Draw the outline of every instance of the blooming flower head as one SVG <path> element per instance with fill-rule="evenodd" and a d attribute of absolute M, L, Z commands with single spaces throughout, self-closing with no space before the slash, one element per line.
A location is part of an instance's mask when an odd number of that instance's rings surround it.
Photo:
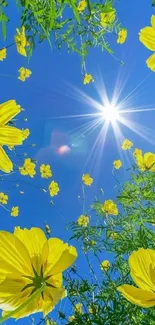
<path fill-rule="evenodd" d="M 121 29 L 120 30 L 118 33 L 117 43 L 119 44 L 123 44 L 126 40 L 127 36 L 127 29 L 123 28 Z"/>
<path fill-rule="evenodd" d="M 11 216 L 16 217 L 19 215 L 19 207 L 17 206 L 13 206 L 11 210 Z"/>
<path fill-rule="evenodd" d="M 41 164 L 40 169 L 41 177 L 43 178 L 47 178 L 47 179 L 51 177 L 52 175 L 52 173 L 50 165 Z"/>
<path fill-rule="evenodd" d="M 72 246 L 68 246 L 68 244 L 57 238 L 50 238 L 48 241 L 43 231 L 39 228 L 23 229 L 16 227 L 13 234 L 5 231 L 0 231 L 0 244 L 1 248 L 0 253 L 0 262 L 3 267 L 1 271 L 0 307 L 3 311 L 3 316 L 12 311 L 14 311 L 29 299 L 31 295 L 39 289 L 44 285 L 42 294 L 40 293 L 23 308 L 19 311 L 16 312 L 11 316 L 17 319 L 27 316 L 37 312 L 43 312 L 44 317 L 53 310 L 55 306 L 60 300 L 66 296 L 66 291 L 62 284 L 62 272 L 72 265 L 77 257 L 77 250 Z"/>
<path fill-rule="evenodd" d="M 23 143 L 22 130 L 19 129 L 15 127 L 8 125 L 7 125 L 9 121 L 11 121 L 16 115 L 20 113 L 21 109 L 21 107 L 17 104 L 15 100 L 10 100 L 1 104 L 0 105 L 0 170 L 1 170 L 6 173 L 10 173 L 13 168 L 13 165 L 11 161 L 6 153 L 3 148 L 4 145 L 8 147 L 11 146 L 21 145 Z"/>
<path fill-rule="evenodd" d="M 145 249 L 141 248 L 137 250 L 139 251 L 134 251 L 129 258 L 130 274 L 137 286 L 138 287 L 136 287 L 132 285 L 125 284 L 118 287 L 117 290 L 122 293 L 122 294 L 126 299 L 132 303 L 145 308 L 155 306 L 155 290 L 154 275 L 155 255 L 155 251 L 150 249 Z"/>
<path fill-rule="evenodd" d="M 110 262 L 107 260 L 105 260 L 101 262 L 100 267 L 102 271 L 108 271 L 108 270 L 110 267 Z"/>
<path fill-rule="evenodd" d="M 84 11 L 87 6 L 87 2 L 84 0 L 80 0 L 82 1 L 79 1 L 77 9 L 80 13 Z"/>
<path fill-rule="evenodd" d="M 35 169 L 36 165 L 30 158 L 26 158 L 24 161 L 24 163 L 22 167 L 19 167 L 19 171 L 21 175 L 26 176 L 30 176 L 32 179 L 36 173 Z"/>
<path fill-rule="evenodd" d="M 152 152 L 148 152 L 143 155 L 142 153 L 138 154 L 135 155 L 136 162 L 138 166 L 141 171 L 145 171 L 148 170 L 152 172 L 155 172 L 155 154 L 151 153 Z"/>
<path fill-rule="evenodd" d="M 69 318 L 69 322 L 71 322 L 75 320 L 75 316 L 73 315 L 71 316 L 69 316 L 68 320 Z"/>
<path fill-rule="evenodd" d="M 25 28 L 26 27 L 22 26 L 21 30 L 17 29 L 16 30 L 17 33 L 14 38 L 15 38 L 15 41 L 18 53 L 24 56 L 27 56 L 26 50 L 25 48 L 28 44 L 25 33 Z"/>
<path fill-rule="evenodd" d="M 94 80 L 91 74 L 87 74 L 87 72 L 84 76 L 83 84 L 89 84 L 90 82 L 94 82 Z"/>
<path fill-rule="evenodd" d="M 28 128 L 23 130 L 22 131 L 22 135 L 24 140 L 26 140 L 30 134 L 30 130 Z"/>
<path fill-rule="evenodd" d="M 52 181 L 49 185 L 49 190 L 51 198 L 52 197 L 58 195 L 59 190 L 60 191 L 58 183 L 54 181 Z"/>
<path fill-rule="evenodd" d="M 19 72 L 19 76 L 18 79 L 24 82 L 27 78 L 29 78 L 32 73 L 32 71 L 23 67 L 22 67 L 17 71 Z"/>
<path fill-rule="evenodd" d="M 4 48 L 0 50 L 0 61 L 3 61 L 6 57 L 7 53 L 6 48 Z"/>
<path fill-rule="evenodd" d="M 111 25 L 114 21 L 116 17 L 116 13 L 115 8 L 114 10 L 113 7 L 111 11 L 106 13 L 104 12 L 100 14 L 101 22 L 102 27 L 108 27 L 106 26 Z"/>
<path fill-rule="evenodd" d="M 109 237 L 113 240 L 117 239 L 118 237 L 118 233 L 116 232 L 111 232 Z"/>
<path fill-rule="evenodd" d="M 83 313 L 82 308 L 82 303 L 77 303 L 75 306 L 75 312 L 80 313 L 78 314 L 82 314 Z"/>
<path fill-rule="evenodd" d="M 139 155 L 142 155 L 142 150 L 137 148 L 136 148 L 133 153 L 133 154 L 135 157 Z"/>
<path fill-rule="evenodd" d="M 8 195 L 7 195 L 2 192 L 0 192 L 0 203 L 4 205 L 5 204 L 7 204 L 8 200 Z"/>
<path fill-rule="evenodd" d="M 114 168 L 117 169 L 121 169 L 119 168 L 123 165 L 122 164 L 121 160 L 115 160 L 113 163 Z"/>
<path fill-rule="evenodd" d="M 91 174 L 83 174 L 82 178 L 82 182 L 87 186 L 91 186 L 92 182 L 93 184 L 93 178 L 89 175 Z"/>
<path fill-rule="evenodd" d="M 83 227 L 87 227 L 89 223 L 89 217 L 85 215 L 82 215 L 78 218 L 77 223 L 78 225 Z"/>
<path fill-rule="evenodd" d="M 155 15 L 152 15 L 151 18 L 151 26 L 147 26 L 140 30 L 139 36 L 139 40 L 150 50 L 154 52 L 155 52 Z M 153 53 L 146 61 L 147 66 L 153 71 L 155 72 L 155 53 Z"/>
<path fill-rule="evenodd" d="M 118 215 L 118 209 L 116 204 L 111 200 L 106 200 L 101 206 L 101 208 L 105 213 L 113 215 Z"/>
<path fill-rule="evenodd" d="M 129 141 L 131 140 L 125 139 L 122 144 L 121 147 L 124 151 L 125 150 L 131 149 L 132 145 L 133 147 L 133 142 Z"/>

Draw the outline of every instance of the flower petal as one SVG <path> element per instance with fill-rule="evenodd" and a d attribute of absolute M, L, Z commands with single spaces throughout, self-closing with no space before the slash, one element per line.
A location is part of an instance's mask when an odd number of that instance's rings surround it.
<path fill-rule="evenodd" d="M 146 61 L 146 63 L 148 67 L 149 68 L 153 71 L 155 72 L 155 53 L 151 55 Z"/>
<path fill-rule="evenodd" d="M 48 262 L 48 266 L 46 272 L 52 275 L 55 275 L 61 273 L 73 264 L 77 257 L 77 253 L 76 249 L 72 246 L 69 246 L 59 239 L 55 238 L 52 238 L 48 240 L 49 250 Z"/>
<path fill-rule="evenodd" d="M 148 291 L 141 289 L 135 287 L 131 285 L 125 284 L 126 285 L 119 286 L 117 289 L 118 291 L 122 293 L 122 294 L 126 299 L 132 303 L 145 308 L 150 307 L 155 305 L 155 293 L 151 292 L 153 291 Z"/>
<path fill-rule="evenodd" d="M 147 290 L 151 290 L 155 291 L 155 268 L 154 270 L 155 264 L 155 251 L 154 251 L 150 249 L 144 249 L 142 248 L 137 251 L 133 252 L 132 254 L 129 258 L 129 263 L 131 271 L 131 275 L 136 284 L 142 289 Z"/>
<path fill-rule="evenodd" d="M 44 316 L 45 318 L 47 314 L 53 310 L 55 306 L 59 301 L 60 300 L 67 296 L 67 292 L 63 287 L 61 288 L 50 288 L 46 287 L 44 293 L 44 298 L 45 296 L 43 303 L 43 310 Z"/>
<path fill-rule="evenodd" d="M 140 30 L 139 36 L 139 40 L 150 50 L 155 51 L 155 30 L 151 27 L 148 26 Z"/>
<path fill-rule="evenodd" d="M 152 15 L 151 18 L 151 24 L 153 29 L 155 30 L 155 15 Z"/>
<path fill-rule="evenodd" d="M 13 167 L 13 165 L 11 161 L 6 153 L 2 147 L 1 145 L 0 147 L 0 170 L 1 170 L 6 173 L 10 173 L 12 171 Z"/>
<path fill-rule="evenodd" d="M 18 106 L 15 100 L 8 100 L 8 101 L 1 104 L 0 105 L 0 125 L 5 125 L 7 123 L 18 114 L 20 113 L 21 109 L 21 108 L 19 104 Z"/>
<path fill-rule="evenodd" d="M 15 145 L 21 145 L 23 142 L 23 137 L 22 130 L 19 129 L 11 126 L 5 125 L 0 127 L 0 145 L 8 145 L 6 146 Z"/>

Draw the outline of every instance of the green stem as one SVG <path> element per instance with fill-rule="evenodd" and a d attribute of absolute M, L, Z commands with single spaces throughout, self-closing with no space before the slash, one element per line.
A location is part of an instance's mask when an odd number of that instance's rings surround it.
<path fill-rule="evenodd" d="M 0 324 L 7 320 L 15 314 L 23 309 L 31 302 L 40 295 L 43 291 L 46 285 L 45 283 L 33 294 L 31 295 L 33 296 L 29 296 L 31 297 L 16 309 L 10 312 L 5 316 L 0 318 Z"/>

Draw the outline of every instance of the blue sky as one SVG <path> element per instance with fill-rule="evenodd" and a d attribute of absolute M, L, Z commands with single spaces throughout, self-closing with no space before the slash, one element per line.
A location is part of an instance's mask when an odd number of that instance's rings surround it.
<path fill-rule="evenodd" d="M 61 119 L 56 117 L 71 115 L 91 113 L 95 111 L 90 106 L 77 100 L 76 93 L 71 89 L 74 87 L 90 96 L 96 101 L 100 101 L 97 89 L 102 89 L 100 79 L 102 78 L 110 98 L 113 92 L 117 78 L 122 82 L 126 82 L 120 98 L 121 100 L 140 84 L 141 84 L 134 93 L 134 97 L 129 100 L 132 108 L 139 106 L 146 108 L 154 107 L 154 85 L 155 75 L 148 70 L 145 61 L 151 54 L 138 40 L 138 34 L 140 29 L 149 24 L 151 15 L 155 13 L 151 6 L 151 0 L 123 1 L 119 0 L 116 7 L 122 26 L 128 28 L 128 39 L 124 45 L 116 45 L 116 39 L 112 34 L 109 38 L 116 57 L 124 62 L 123 67 L 110 55 L 97 49 L 91 49 L 86 62 L 87 71 L 93 75 L 96 83 L 84 86 L 82 81 L 80 57 L 76 54 L 68 54 L 66 48 L 63 49 L 61 55 L 54 47 L 52 51 L 47 42 L 37 45 L 29 64 L 25 58 L 17 54 L 15 46 L 8 49 L 8 59 L 1 64 L 1 74 L 10 75 L 6 77 L 0 75 L 1 85 L 1 102 L 14 98 L 25 110 L 20 119 L 19 123 L 23 127 L 30 127 L 31 135 L 25 146 L 36 142 L 34 149 L 24 147 L 29 157 L 37 159 L 41 162 L 50 163 L 53 171 L 53 178 L 60 184 L 60 195 L 54 199 L 55 207 L 49 203 L 50 198 L 39 190 L 23 183 L 20 188 L 25 190 L 25 195 L 17 195 L 17 191 L 14 187 L 13 192 L 8 189 L 10 206 L 18 204 L 21 208 L 20 216 L 12 220 L 7 211 L 1 210 L 0 228 L 11 231 L 16 225 L 27 227 L 36 226 L 43 227 L 45 221 L 51 226 L 53 236 L 57 236 L 67 240 L 69 235 L 64 229 L 66 221 L 76 220 L 82 212 L 82 206 L 78 197 L 81 193 L 81 175 L 89 171 L 94 178 L 94 185 L 86 190 L 86 201 L 87 207 L 94 199 L 95 195 L 101 199 L 115 198 L 117 192 L 115 188 L 115 182 L 112 172 L 112 164 L 114 159 L 119 159 L 120 155 L 111 126 L 109 129 L 101 159 L 92 155 L 90 160 L 86 163 L 88 157 L 99 130 L 83 138 L 80 130 L 77 134 L 75 130 L 83 126 L 83 119 Z M 135 122 L 140 124 L 143 135 L 146 127 L 150 133 L 149 140 L 153 140 L 155 114 L 154 110 L 146 112 L 130 114 L 129 118 Z M 154 151 L 154 144 L 145 140 L 124 126 L 121 127 L 124 136 L 134 142 L 135 147 L 141 148 L 145 151 Z M 12 39 L 15 32 L 15 28 L 19 26 L 19 15 L 12 1 L 8 8 L 9 24 L 6 45 L 12 43 Z M 51 136 L 54 144 L 66 145 L 75 144 L 67 155 L 58 155 L 49 147 Z M 16 78 L 18 69 L 22 66 L 32 69 L 32 76 L 24 84 Z M 49 182 L 44 183 L 37 175 L 32 184 L 42 184 L 47 187 Z M 120 170 L 118 175 L 122 182 L 128 177 L 124 170 Z M 102 187 L 106 195 L 102 198 L 100 190 Z M 23 320 L 19 323 L 28 324 L 27 320 Z M 23 117 L 28 117 L 28 121 L 24 122 Z M 7 324 L 15 324 L 11 319 Z M 124 153 L 123 159 L 128 163 Z M 9 181 L 5 186 L 10 188 Z M 102 150 L 98 146 L 98 153 Z M 5 45 L 1 41 L 1 46 Z"/>

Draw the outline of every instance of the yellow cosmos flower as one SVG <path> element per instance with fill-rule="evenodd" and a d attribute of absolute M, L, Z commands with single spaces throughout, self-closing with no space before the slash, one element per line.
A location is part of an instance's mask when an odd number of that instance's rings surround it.
<path fill-rule="evenodd" d="M 58 193 L 60 190 L 57 182 L 53 181 L 52 181 L 49 186 L 49 190 L 51 198 L 52 197 L 58 195 Z"/>
<path fill-rule="evenodd" d="M 7 195 L 2 192 L 0 192 L 0 203 L 4 205 L 5 204 L 7 204 L 8 200 L 8 195 Z"/>
<path fill-rule="evenodd" d="M 78 225 L 83 227 L 87 227 L 89 223 L 89 217 L 84 215 L 82 215 L 78 218 L 77 223 Z"/>
<path fill-rule="evenodd" d="M 29 137 L 30 133 L 30 131 L 27 127 L 27 129 L 22 130 L 22 135 L 24 140 L 25 140 Z"/>
<path fill-rule="evenodd" d="M 80 314 L 82 314 L 83 313 L 82 308 L 82 303 L 78 303 L 76 304 L 74 309 L 76 310 L 74 311 Z"/>
<path fill-rule="evenodd" d="M 154 52 L 155 52 L 155 15 L 152 15 L 151 18 L 151 26 L 144 27 L 144 28 L 140 30 L 139 36 L 139 40 L 150 50 Z M 147 66 L 153 71 L 155 72 L 155 53 L 153 53 L 146 61 Z"/>
<path fill-rule="evenodd" d="M 21 175 L 26 176 L 30 176 L 32 179 L 36 173 L 35 169 L 36 165 L 35 162 L 34 164 L 30 158 L 26 158 L 24 161 L 24 163 L 22 167 L 19 167 L 19 171 Z"/>
<path fill-rule="evenodd" d="M 41 177 L 44 178 L 50 178 L 52 175 L 52 173 L 50 165 L 41 164 L 40 169 Z"/>
<path fill-rule="evenodd" d="M 107 260 L 105 260 L 101 262 L 100 267 L 102 271 L 108 271 L 108 269 L 109 269 L 111 265 L 109 261 Z"/>
<path fill-rule="evenodd" d="M 26 27 L 22 26 L 21 31 L 18 29 L 16 29 L 17 34 L 16 34 L 14 38 L 15 38 L 15 41 L 18 53 L 24 56 L 28 56 L 27 55 L 25 47 L 29 45 L 28 44 L 25 33 L 25 28 Z"/>
<path fill-rule="evenodd" d="M 29 78 L 32 73 L 32 71 L 23 67 L 22 67 L 17 71 L 19 72 L 19 76 L 18 79 L 24 82 L 27 78 Z"/>
<path fill-rule="evenodd" d="M 135 156 L 136 162 L 138 166 L 141 171 L 145 171 L 148 170 L 152 172 L 155 172 L 155 154 L 151 153 L 152 152 L 148 152 L 143 155 L 142 153 L 138 154 Z"/>
<path fill-rule="evenodd" d="M 125 139 L 122 144 L 121 147 L 124 151 L 125 150 L 131 149 L 132 145 L 133 147 L 133 142 L 129 141 L 131 140 Z"/>
<path fill-rule="evenodd" d="M 123 165 L 122 164 L 121 160 L 115 160 L 113 163 L 114 168 L 117 169 L 121 169 L 119 168 Z"/>
<path fill-rule="evenodd" d="M 0 105 L 0 170 L 1 170 L 6 173 L 10 173 L 13 168 L 13 165 L 11 161 L 6 153 L 2 147 L 6 145 L 7 147 L 12 146 L 21 145 L 23 142 L 22 134 L 22 130 L 19 129 L 15 127 L 6 124 L 10 121 L 18 114 L 21 112 L 21 107 L 17 104 L 15 100 L 10 100 L 1 104 Z"/>
<path fill-rule="evenodd" d="M 91 74 L 87 74 L 87 72 L 84 76 L 83 84 L 89 84 L 90 82 L 94 82 L 94 80 Z"/>
<path fill-rule="evenodd" d="M 137 251 L 133 252 L 129 258 L 129 264 L 131 272 L 130 271 L 131 276 L 138 287 L 138 288 L 135 287 L 131 285 L 125 284 L 121 286 L 118 287 L 117 290 L 120 291 L 125 298 L 132 303 L 145 308 L 155 306 L 155 290 L 154 275 L 155 255 L 155 251 L 150 249 L 145 249 L 141 248 Z"/>
<path fill-rule="evenodd" d="M 6 57 L 7 53 L 6 48 L 4 48 L 0 50 L 0 61 L 3 61 Z"/>
<path fill-rule="evenodd" d="M 69 322 L 71 322 L 75 320 L 75 316 L 73 315 L 68 318 Z"/>
<path fill-rule="evenodd" d="M 126 41 L 127 35 L 127 29 L 123 28 L 118 32 L 117 44 L 118 42 L 118 44 L 122 44 Z"/>
<path fill-rule="evenodd" d="M 101 209 L 108 214 L 117 215 L 118 215 L 118 209 L 116 204 L 111 200 L 107 200 L 103 203 L 105 204 L 101 204 Z"/>
<path fill-rule="evenodd" d="M 105 13 L 104 12 L 100 14 L 101 22 L 102 27 L 106 27 L 114 22 L 114 21 L 116 17 L 116 13 L 115 9 L 112 9 L 112 11 Z"/>
<path fill-rule="evenodd" d="M 92 182 L 93 184 L 93 178 L 89 175 L 91 174 L 83 174 L 82 178 L 82 182 L 87 186 L 91 186 Z"/>
<path fill-rule="evenodd" d="M 81 0 L 78 4 L 78 5 L 77 9 L 80 13 L 84 11 L 87 6 L 87 2 L 85 0 Z"/>
<path fill-rule="evenodd" d="M 17 206 L 14 207 L 14 205 L 11 210 L 11 216 L 16 217 L 19 215 L 19 207 Z"/>
<path fill-rule="evenodd" d="M 142 155 L 142 150 L 137 148 L 136 148 L 133 153 L 133 154 L 136 158 L 137 155 Z"/>
<path fill-rule="evenodd" d="M 73 264 L 77 257 L 77 252 L 75 248 L 65 243 L 61 240 L 57 238 L 50 238 L 48 241 L 43 231 L 40 228 L 22 229 L 16 226 L 14 234 L 4 231 L 0 231 L 0 258 L 1 272 L 0 301 L 0 307 L 3 311 L 3 316 L 15 310 L 28 300 L 31 295 L 44 285 L 44 288 L 42 294 L 40 294 L 25 307 L 19 311 L 14 313 L 13 317 L 17 319 L 27 316 L 37 312 L 43 312 L 44 317 L 53 310 L 55 306 L 60 300 L 66 296 L 66 291 L 62 284 L 62 272 Z"/>
<path fill-rule="evenodd" d="M 109 237 L 113 240 L 117 239 L 118 237 L 118 233 L 116 232 L 111 232 L 110 236 Z"/>

